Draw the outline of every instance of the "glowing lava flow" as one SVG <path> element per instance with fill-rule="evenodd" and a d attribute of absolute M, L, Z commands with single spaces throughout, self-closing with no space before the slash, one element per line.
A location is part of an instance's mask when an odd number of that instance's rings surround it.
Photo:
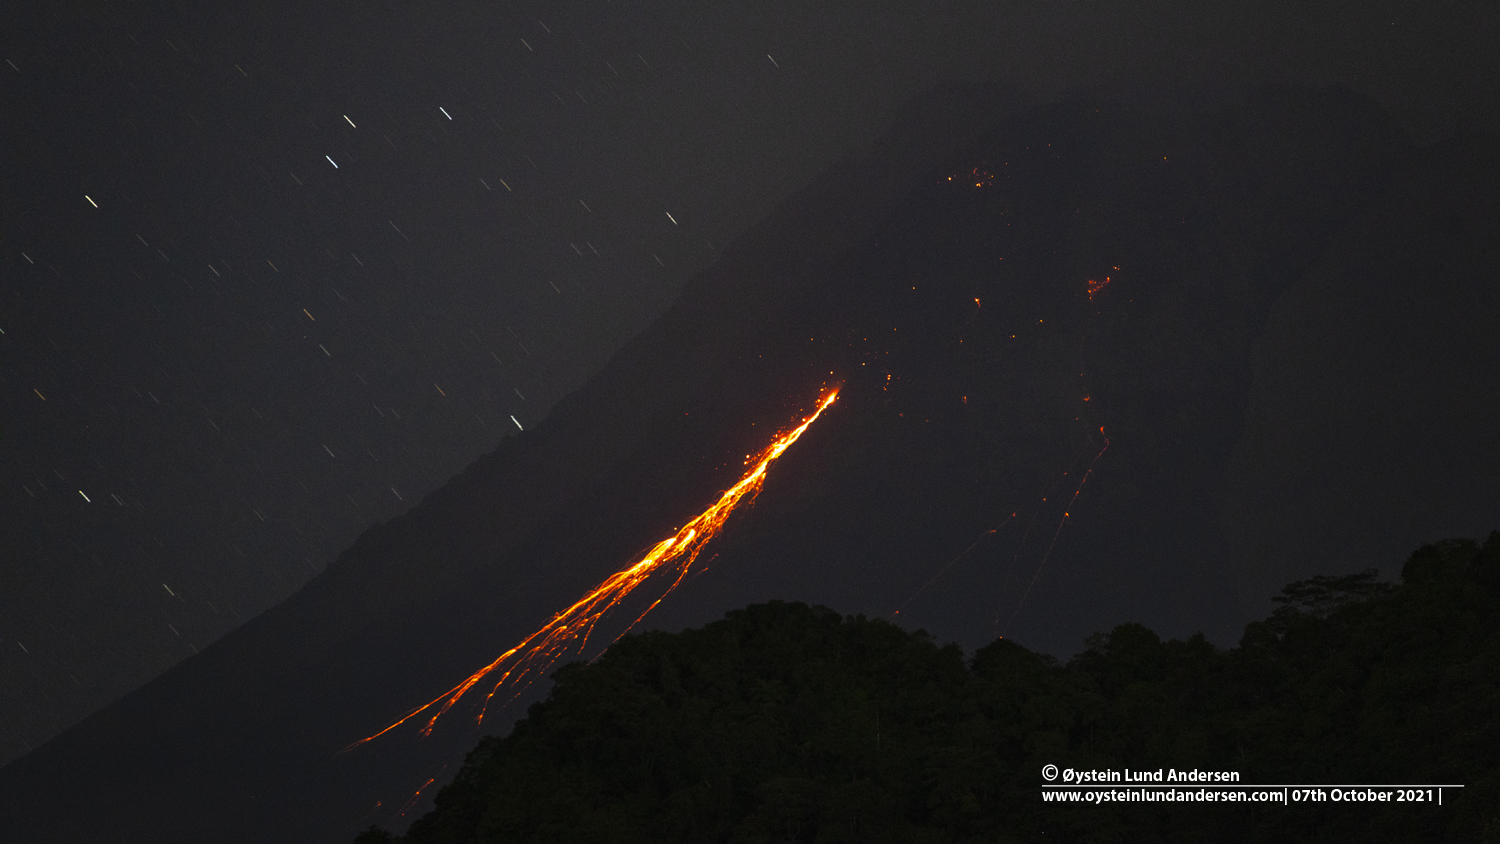
<path fill-rule="evenodd" d="M 753 458 L 754 466 L 734 486 L 722 493 L 718 500 L 672 536 L 652 547 L 636 562 L 609 577 L 543 627 L 444 694 L 410 712 L 382 730 L 347 746 L 346 751 L 377 738 L 424 712 L 437 708 L 420 733 L 429 735 L 437 720 L 470 690 L 495 672 L 501 673 L 485 699 L 486 704 L 503 685 L 542 674 L 575 646 L 584 649 L 596 624 L 635 589 L 660 570 L 675 571 L 675 580 L 620 635 L 630 630 L 682 582 L 705 545 L 715 536 L 740 502 L 754 499 L 762 487 L 768 467 L 796 441 L 838 397 L 838 386 L 823 394 L 814 412 L 797 427 L 780 435 L 772 444 Z M 476 720 L 485 718 L 483 709 Z"/>

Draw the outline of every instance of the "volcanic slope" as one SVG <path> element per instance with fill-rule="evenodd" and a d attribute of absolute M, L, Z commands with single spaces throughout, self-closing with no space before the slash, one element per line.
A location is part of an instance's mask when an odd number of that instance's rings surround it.
<path fill-rule="evenodd" d="M 453 686 L 705 509 L 746 470 L 742 461 L 808 415 L 823 390 L 841 383 L 839 399 L 772 468 L 756 502 L 732 516 L 688 579 L 645 623 L 669 629 L 700 625 L 748 603 L 783 597 L 887 617 L 975 648 L 1001 634 L 1043 651 L 1072 652 L 1087 634 L 1133 619 L 1169 636 L 1201 631 L 1225 644 L 1279 582 L 1254 595 L 1256 558 L 1232 554 L 1226 500 L 1262 502 L 1277 489 L 1256 455 L 1274 452 L 1279 467 L 1322 433 L 1319 419 L 1300 420 L 1313 435 L 1281 438 L 1257 401 L 1281 402 L 1305 371 L 1286 362 L 1313 347 L 1354 369 L 1383 338 L 1349 331 L 1349 345 L 1331 350 L 1306 340 L 1328 326 L 1288 318 L 1283 303 L 1358 265 L 1357 301 L 1400 304 L 1412 281 L 1400 271 L 1431 249 L 1399 211 L 1418 193 L 1455 235 L 1446 267 L 1481 267 L 1482 232 L 1494 228 L 1495 145 L 1463 140 L 1417 150 L 1380 110 L 1347 92 L 1265 88 L 1201 107 L 1151 110 L 1087 98 L 1035 106 L 980 87 L 948 87 L 915 100 L 881 143 L 831 169 L 725 251 L 664 316 L 539 426 L 507 439 L 406 515 L 373 528 L 293 598 L 0 772 L 0 827 L 19 841 L 344 841 L 372 822 L 399 828 L 427 807 L 407 804 L 424 783 L 449 779 L 475 740 L 474 707 L 464 700 L 424 740 L 411 723 L 346 753 L 337 752 Z M 1395 521 L 1408 463 L 1391 472 L 1319 478 L 1334 493 L 1364 502 L 1361 519 Z M 1472 363 L 1447 380 L 1464 391 L 1435 398 L 1495 420 L 1496 375 Z M 1444 279 L 1462 292 L 1432 306 L 1468 309 L 1468 326 L 1495 308 L 1493 273 Z M 1368 405 L 1401 404 L 1424 381 L 1421 367 L 1455 365 L 1436 353 Z M 503 732 L 541 688 L 532 686 L 506 709 L 498 695 L 483 730 Z M 1376 242 L 1406 251 L 1407 261 L 1369 266 L 1343 245 Z M 1472 425 L 1440 448 L 1495 462 Z M 1374 417 L 1362 433 L 1398 450 L 1413 432 Z M 1475 497 L 1497 503 L 1477 472 L 1453 477 L 1456 498 Z M 593 654 L 644 607 L 636 601 L 597 629 Z M 1441 524 L 1409 529 L 1480 535 L 1494 526 Z M 1457 169 L 1486 181 L 1478 189 L 1429 175 Z M 1413 540 L 1367 545 L 1397 562 Z M 1318 527 L 1334 538 L 1354 527 L 1331 519 Z M 1311 403 L 1333 421 L 1344 406 Z"/>

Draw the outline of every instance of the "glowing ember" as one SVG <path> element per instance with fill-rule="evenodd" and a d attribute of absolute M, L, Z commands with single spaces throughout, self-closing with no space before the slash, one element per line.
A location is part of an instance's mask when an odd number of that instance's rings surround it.
<path fill-rule="evenodd" d="M 1091 302 L 1095 295 L 1107 286 L 1110 282 L 1111 278 L 1107 276 L 1103 281 L 1099 281 L 1092 279 L 1088 279 L 1087 286 L 1088 296 Z"/>
<path fill-rule="evenodd" d="M 971 183 L 977 188 L 992 186 L 994 177 L 992 173 L 982 167 L 976 166 L 967 174 L 951 175 L 947 177 L 947 182 Z"/>
<path fill-rule="evenodd" d="M 398 820 L 406 815 L 417 803 L 424 791 L 436 781 L 436 776 L 430 778 L 421 786 L 416 791 L 403 807 L 397 815 L 395 820 Z M 441 775 L 442 771 L 448 766 L 444 764 L 437 774 Z M 380 804 L 377 801 L 377 809 Z"/>
<path fill-rule="evenodd" d="M 1026 589 L 1007 623 L 1007 627 L 1012 623 L 1024 604 L 1055 546 L 1064 526 L 1070 518 L 1070 510 L 1080 496 L 1098 461 L 1109 448 L 1110 442 L 1101 425 L 1099 431 L 1103 441 L 1103 445 L 1088 466 L 1071 497 L 1050 543 Z"/>
<path fill-rule="evenodd" d="M 782 455 L 838 397 L 838 386 L 823 394 L 814 412 L 798 426 L 782 434 L 763 451 L 745 461 L 753 466 L 734 486 L 722 493 L 718 500 L 672 536 L 658 543 L 632 564 L 610 576 L 575 603 L 556 615 L 552 620 L 449 691 L 409 713 L 377 733 L 349 745 L 348 750 L 379 737 L 423 713 L 435 709 L 420 733 L 428 736 L 438 719 L 470 690 L 498 671 L 498 676 L 485 698 L 486 705 L 504 685 L 516 686 L 541 676 L 569 652 L 584 649 L 597 623 L 654 573 L 664 571 L 675 576 L 670 586 L 633 621 L 620 636 L 635 626 L 684 580 L 704 546 L 715 537 L 739 503 L 753 500 L 761 489 L 769 466 Z M 481 723 L 486 712 L 482 709 L 476 720 Z"/>

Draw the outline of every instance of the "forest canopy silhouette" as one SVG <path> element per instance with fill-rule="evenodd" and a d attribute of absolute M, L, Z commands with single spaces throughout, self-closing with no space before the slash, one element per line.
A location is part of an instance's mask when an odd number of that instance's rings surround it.
<path fill-rule="evenodd" d="M 1482 545 L 1464 538 L 1423 546 L 1406 561 L 1399 585 L 1377 581 L 1375 571 L 1298 581 L 1284 588 L 1272 616 L 1248 625 L 1238 646 L 1220 651 L 1202 637 L 1165 641 L 1140 624 L 1124 624 L 1090 639 L 1085 650 L 1064 664 L 1002 638 L 971 655 L 885 621 L 797 603 L 775 602 L 750 606 L 698 630 L 628 635 L 592 664 L 573 663 L 556 672 L 554 689 L 505 738 L 485 737 L 430 812 L 400 838 L 371 827 L 357 844 L 493 842 L 1009 841 L 1013 840 L 1488 841 L 1500 830 L 1500 727 L 1500 534 L 1497 530 Z M 1185 769 L 1237 771 L 1246 783 L 1344 784 L 1463 783 L 1437 804 L 1052 805 L 1040 801 L 1041 769 L 1046 764 L 1078 769 Z"/>

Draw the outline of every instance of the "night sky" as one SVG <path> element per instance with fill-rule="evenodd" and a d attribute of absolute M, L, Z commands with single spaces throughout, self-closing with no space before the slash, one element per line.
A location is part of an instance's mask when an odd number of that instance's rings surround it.
<path fill-rule="evenodd" d="M 8 10 L 0 35 L 0 639 L 0 763 L 26 751 L 296 591 L 371 524 L 405 511 L 509 433 L 534 425 L 657 315 L 724 246 L 829 164 L 866 147 L 906 99 L 942 79 L 983 79 L 1041 99 L 1088 87 L 1129 97 L 1208 96 L 1233 84 L 1271 80 L 1346 85 L 1386 106 L 1419 141 L 1437 140 L 1465 128 L 1500 130 L 1499 12 L 1493 4 L 1346 3 L 1272 9 L 1265 4 L 915 3 L 877 11 L 869 4 L 532 4 L 385 2 L 356 3 L 23 3 Z"/>

